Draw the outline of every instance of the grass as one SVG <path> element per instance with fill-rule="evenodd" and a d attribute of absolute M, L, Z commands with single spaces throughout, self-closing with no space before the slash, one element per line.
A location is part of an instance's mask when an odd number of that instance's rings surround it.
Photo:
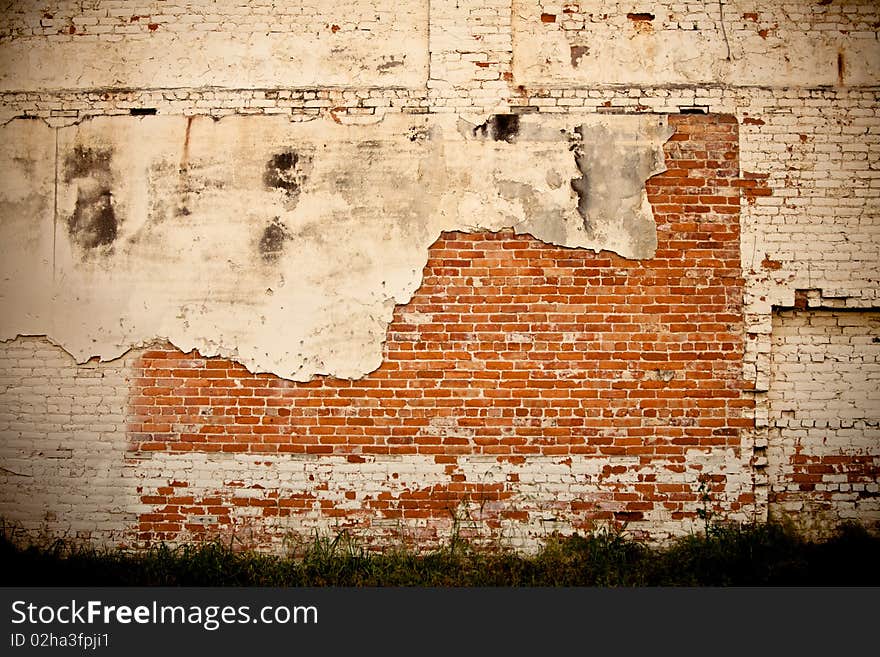
<path fill-rule="evenodd" d="M 664 547 L 651 547 L 618 531 L 599 531 L 585 536 L 551 537 L 536 555 L 523 555 L 512 551 L 476 549 L 460 539 L 427 554 L 395 549 L 384 552 L 370 552 L 343 533 L 333 538 L 317 537 L 298 556 L 282 557 L 235 551 L 217 542 L 171 547 L 161 545 L 138 552 L 79 547 L 59 541 L 48 547 L 17 547 L 4 532 L 0 539 L 0 586 L 439 586 L 444 587 L 549 586 L 651 587 L 659 586 L 880 586 L 880 538 L 856 524 L 841 525 L 832 538 L 821 542 L 808 541 L 786 526 L 776 523 L 740 525 L 707 525 L 707 532 L 682 538 Z"/>

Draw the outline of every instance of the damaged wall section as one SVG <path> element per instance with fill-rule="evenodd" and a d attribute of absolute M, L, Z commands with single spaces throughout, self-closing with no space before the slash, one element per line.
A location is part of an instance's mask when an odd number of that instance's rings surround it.
<path fill-rule="evenodd" d="M 291 536 L 349 528 L 371 543 L 408 541 L 425 546 L 445 540 L 455 520 L 465 536 L 532 549 L 551 531 L 583 531 L 611 522 L 627 522 L 630 531 L 656 539 L 690 530 L 697 525 L 703 481 L 729 518 L 749 519 L 755 512 L 750 447 L 742 431 L 751 424 L 741 378 L 742 337 L 737 124 L 730 116 L 669 118 L 675 137 L 664 144 L 667 171 L 649 179 L 646 191 L 658 229 L 654 257 L 637 260 L 611 253 L 549 244 L 512 231 L 443 233 L 431 246 L 409 304 L 393 308 L 378 370 L 357 380 L 326 377 L 297 383 L 269 374 L 253 374 L 229 358 L 207 358 L 166 345 L 131 354 L 119 375 L 130 394 L 125 422 L 116 425 L 108 460 L 82 466 L 81 473 L 119 492 L 106 525 L 50 527 L 53 533 L 136 546 L 234 534 L 246 546 L 280 550 Z M 308 181 L 321 176 L 321 154 L 287 144 L 279 157 L 262 156 L 242 174 L 256 189 L 253 199 L 272 198 L 280 218 L 288 205 L 311 205 Z M 185 168 L 192 181 L 182 192 L 157 195 L 167 203 L 155 237 L 200 215 L 213 167 L 203 164 L 194 121 L 186 163 L 169 162 L 176 175 L 152 178 L 167 185 Z M 16 519 L 18 473 L 45 441 L 28 428 L 25 410 L 6 398 L 3 430 L 8 446 L 3 456 L 1 514 Z M 124 248 L 138 196 L 120 194 L 118 238 L 113 245 L 67 246 L 69 253 L 84 252 L 77 265 L 95 271 Z M 260 254 L 260 243 L 281 241 L 282 259 L 290 245 L 291 224 L 266 238 L 274 214 L 242 231 L 251 269 L 276 266 Z M 563 173 L 555 181 L 576 225 L 583 225 L 571 181 L 582 174 L 566 141 Z M 43 400 L 51 368 L 40 368 L 42 354 L 59 354 L 40 341 L 29 356 L 30 374 L 18 384 Z M 52 506 L 54 474 L 28 489 L 32 508 Z M 180 250 L 201 257 L 199 238 L 214 239 L 204 223 L 180 242 Z M 507 140 L 482 142 L 475 125 L 454 127 L 479 139 L 460 148 L 501 145 L 496 161 L 509 157 Z M 59 390 L 59 396 L 113 397 L 97 383 L 82 390 Z M 457 182 L 466 170 L 448 165 L 424 169 L 426 185 L 439 169 Z M 72 175 L 64 211 L 74 212 L 79 198 Z M 94 371 L 111 381 L 118 363 L 94 363 Z M 463 192 L 445 204 L 460 213 L 469 201 Z M 7 381 L 18 378 L 21 359 L 7 360 Z M 369 187 L 388 172 L 364 169 Z M 33 532 L 38 512 L 31 511 L 22 519 Z M 704 192 L 705 205 L 685 200 Z M 89 138 L 94 148 L 106 149 L 107 142 Z M 504 171 L 506 165 L 494 164 L 484 172 Z M 66 518 L 92 513 L 76 508 Z M 71 229 L 59 220 L 59 237 Z M 368 161 L 375 146 L 360 151 Z M 2 346 L 14 351 L 20 340 Z"/>
<path fill-rule="evenodd" d="M 677 135 L 665 145 L 668 170 L 647 182 L 658 226 L 656 257 L 637 261 L 608 253 L 550 245 L 508 230 L 496 233 L 445 233 L 431 246 L 422 284 L 408 304 L 395 309 L 379 369 L 362 379 L 319 378 L 308 383 L 292 383 L 267 374 L 254 375 L 230 361 L 158 346 L 143 353 L 137 365 L 129 427 L 142 495 L 136 538 L 140 545 L 235 533 L 246 545 L 279 548 L 288 536 L 347 528 L 367 542 L 435 545 L 447 538 L 454 522 L 466 537 L 533 549 L 552 531 L 585 531 L 605 523 L 626 522 L 629 531 L 657 539 L 697 527 L 702 482 L 726 517 L 746 520 L 755 513 L 750 448 L 741 431 L 751 425 L 741 377 L 742 334 L 736 144 L 737 125 L 729 116 L 670 118 Z M 683 200 L 701 188 L 712 205 L 690 206 Z"/>
<path fill-rule="evenodd" d="M 0 302 L 0 338 L 44 333 L 83 362 L 94 356 L 109 360 L 153 339 L 167 340 L 183 350 L 230 357 L 253 370 L 304 382 L 318 373 L 357 378 L 377 368 L 394 305 L 407 303 L 419 285 L 429 246 L 446 230 L 514 230 L 560 246 L 610 250 L 629 258 L 650 258 L 656 250 L 656 230 L 644 182 L 665 168 L 661 147 L 671 133 L 663 116 L 492 117 L 491 129 L 456 118 L 391 116 L 372 126 L 344 126 L 327 119 L 303 125 L 269 117 L 231 117 L 218 121 L 203 117 L 106 117 L 55 130 L 33 121 L 4 125 L 4 167 L 11 173 L 0 189 L 1 233 L 14 257 L 4 263 Z"/>

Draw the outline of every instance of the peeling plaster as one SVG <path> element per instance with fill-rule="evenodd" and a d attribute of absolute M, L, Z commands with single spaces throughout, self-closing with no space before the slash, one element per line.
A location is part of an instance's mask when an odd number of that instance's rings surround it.
<path fill-rule="evenodd" d="M 406 304 L 420 284 L 428 249 L 443 231 L 513 230 L 559 246 L 610 250 L 628 258 L 652 258 L 656 247 L 656 230 L 644 187 L 645 179 L 665 169 L 661 147 L 672 133 L 663 116 L 573 116 L 559 117 L 498 115 L 473 123 L 453 117 L 390 116 L 372 126 L 340 125 L 329 119 L 299 125 L 277 117 L 102 117 L 54 130 L 41 122 L 16 120 L 1 128 L 0 164 L 6 172 L 0 185 L 0 234 L 4 251 L 0 271 L 0 340 L 23 335 L 46 335 L 82 362 L 91 358 L 114 359 L 133 347 L 164 338 L 182 350 L 229 357 L 251 369 L 302 382 L 320 374 L 356 379 L 380 367 L 386 330 L 396 304 Z"/>

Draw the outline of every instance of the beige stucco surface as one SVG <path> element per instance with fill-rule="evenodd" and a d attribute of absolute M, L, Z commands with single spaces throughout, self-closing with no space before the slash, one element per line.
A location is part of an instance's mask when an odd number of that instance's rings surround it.
<path fill-rule="evenodd" d="M 556 117 L 481 118 L 389 116 L 373 125 L 340 125 L 328 119 L 295 124 L 278 117 L 102 117 L 64 128 L 51 128 L 40 122 L 15 120 L 2 128 L 2 166 L 8 173 L 0 185 L 0 237 L 4 255 L 0 269 L 0 340 L 27 334 L 46 335 L 82 362 L 94 356 L 107 361 L 154 339 L 165 339 L 184 350 L 230 357 L 254 371 L 267 371 L 297 381 L 322 373 L 354 379 L 381 365 L 383 341 L 395 305 L 406 303 L 420 284 L 429 246 L 444 232 L 511 229 L 557 245 L 613 251 L 628 258 L 649 258 L 656 248 L 656 232 L 643 181 L 664 169 L 662 145 L 671 134 L 663 116 L 602 116 L 592 115 Z"/>

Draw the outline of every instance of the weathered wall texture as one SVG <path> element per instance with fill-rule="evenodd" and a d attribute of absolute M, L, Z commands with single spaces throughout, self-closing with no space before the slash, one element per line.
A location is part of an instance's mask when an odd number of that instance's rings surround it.
<path fill-rule="evenodd" d="M 32 534 L 132 545 L 233 533 L 251 546 L 274 549 L 303 531 L 351 528 L 366 540 L 434 543 L 459 526 L 474 536 L 532 548 L 548 531 L 577 531 L 613 521 L 656 540 L 693 529 L 702 503 L 730 520 L 786 515 L 819 533 L 841 518 L 877 523 L 879 436 L 875 345 L 880 274 L 879 7 L 870 1 L 550 2 L 543 0 L 436 0 L 393 3 L 224 2 L 93 2 L 13 3 L 0 20 L 0 156 L 2 162 L 0 306 L 0 514 Z"/>
<path fill-rule="evenodd" d="M 801 523 L 812 523 L 818 531 L 826 530 L 836 518 L 880 520 L 880 423 L 876 412 L 880 405 L 880 316 L 879 312 L 787 310 L 774 314 L 773 344 L 770 391 L 770 439 L 768 449 L 771 509 L 797 512 Z"/>
<path fill-rule="evenodd" d="M 338 86 L 345 85 L 422 87 L 427 69 L 428 0 L 409 0 L 399 3 L 362 0 L 295 2 L 258 1 L 246 3 L 230 0 L 166 2 L 157 0 L 136 3 L 107 0 L 48 2 L 28 0 L 8 3 L 0 30 L 0 89 L 6 91 L 133 88 L 226 87 L 245 89 L 282 86 Z"/>
<path fill-rule="evenodd" d="M 666 151 L 671 172 L 652 178 L 648 188 L 656 211 L 660 241 L 655 258 L 631 261 L 612 254 L 560 248 L 503 233 L 493 236 L 446 233 L 432 248 L 423 283 L 412 302 L 396 311 L 379 371 L 357 381 L 325 378 L 299 386 L 270 376 L 253 376 L 231 363 L 160 349 L 145 352 L 139 364 L 132 400 L 132 458 L 142 458 L 142 502 L 152 508 L 140 517 L 139 540 L 154 540 L 235 526 L 257 543 L 282 541 L 287 533 L 307 533 L 310 527 L 347 527 L 387 540 L 410 537 L 429 543 L 448 537 L 455 517 L 469 534 L 528 546 L 551 530 L 583 530 L 613 519 L 627 521 L 632 532 L 684 531 L 697 519 L 700 477 L 732 517 L 745 519 L 754 511 L 749 448 L 738 431 L 745 426 L 741 373 L 742 342 L 736 173 L 736 126 L 732 119 L 693 117 L 673 122 L 678 131 Z M 713 203 L 687 218 L 677 199 L 695 185 L 706 189 Z M 679 169 L 679 162 L 694 162 L 699 168 Z"/>
<path fill-rule="evenodd" d="M 34 536 L 51 541 L 58 536 L 118 543 L 127 540 L 129 527 L 137 520 L 138 496 L 128 457 L 125 428 L 135 355 L 131 354 L 112 363 L 89 362 L 78 366 L 70 356 L 43 339 L 21 338 L 5 345 L 0 354 L 0 485 L 3 517 L 8 529 L 22 528 Z"/>
<path fill-rule="evenodd" d="M 227 117 L 218 122 L 206 117 L 107 117 L 60 129 L 17 120 L 1 128 L 9 152 L 0 164 L 10 175 L 0 189 L 1 238 L 14 256 L 2 269 L 0 338 L 43 333 L 83 362 L 95 355 L 108 361 L 149 340 L 164 338 L 184 350 L 231 356 L 251 369 L 305 382 L 317 374 L 357 378 L 377 368 L 394 305 L 407 303 L 419 285 L 429 246 L 446 230 L 515 230 L 561 246 L 611 250 L 630 258 L 651 258 L 656 250 L 656 231 L 644 181 L 664 169 L 662 145 L 670 134 L 664 117 L 569 115 L 559 120 L 498 114 L 479 126 L 462 120 L 396 116 L 372 126 L 343 126 L 329 120 L 293 124 L 279 117 Z"/>
<path fill-rule="evenodd" d="M 562 2 L 554 0 L 513 0 L 514 77 L 523 85 L 690 84 L 723 84 L 733 86 L 783 87 L 873 84 L 880 72 L 880 44 L 876 38 L 880 9 L 873 3 L 812 2 L 804 0 L 761 2 L 754 0 L 715 2 L 637 3 L 597 0 Z"/>

